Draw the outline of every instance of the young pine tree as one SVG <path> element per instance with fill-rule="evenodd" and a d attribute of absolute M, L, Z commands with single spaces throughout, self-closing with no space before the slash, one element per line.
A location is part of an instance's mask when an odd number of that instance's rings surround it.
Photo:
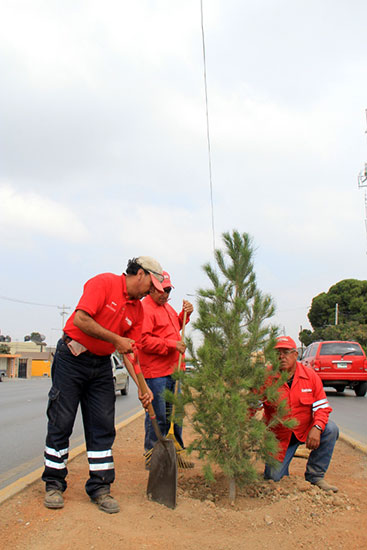
<path fill-rule="evenodd" d="M 255 458 L 272 463 L 278 447 L 275 437 L 259 416 L 254 414 L 264 396 L 275 404 L 278 398 L 277 388 L 284 379 L 264 389 L 267 370 L 265 364 L 270 362 L 277 368 L 273 350 L 276 328 L 263 324 L 275 313 L 271 297 L 261 293 L 257 287 L 253 264 L 253 248 L 249 235 L 235 230 L 231 233 L 223 234 L 225 250 L 215 250 L 216 270 L 209 264 L 204 265 L 204 269 L 211 283 L 211 289 L 199 289 L 198 318 L 192 327 L 201 333 L 202 345 L 195 351 L 192 339 L 187 339 L 188 349 L 197 368 L 190 376 L 182 377 L 183 404 L 192 403 L 194 411 L 192 420 L 196 436 L 189 448 L 199 451 L 199 457 L 205 460 L 205 472 L 207 479 L 214 480 L 212 465 L 217 464 L 229 479 L 229 497 L 232 502 L 235 498 L 236 486 L 256 479 Z M 276 422 L 281 421 L 285 413 L 284 403 L 279 403 Z"/>

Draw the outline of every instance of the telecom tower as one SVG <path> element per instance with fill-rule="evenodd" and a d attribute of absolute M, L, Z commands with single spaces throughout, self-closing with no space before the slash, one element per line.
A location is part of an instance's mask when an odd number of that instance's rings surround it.
<path fill-rule="evenodd" d="M 367 163 L 365 163 L 364 169 L 362 169 L 358 176 L 358 187 L 361 188 L 367 188 Z M 365 210 L 365 221 L 366 237 L 367 235 L 367 192 L 366 190 L 364 194 Z M 365 112 L 366 114 L 366 122 L 367 120 L 367 108 Z M 365 132 L 367 135 L 367 130 Z"/>

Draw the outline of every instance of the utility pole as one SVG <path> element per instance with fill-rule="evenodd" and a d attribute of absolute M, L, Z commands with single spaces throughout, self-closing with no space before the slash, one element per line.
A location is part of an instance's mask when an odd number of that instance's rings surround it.
<path fill-rule="evenodd" d="M 338 303 L 336 303 L 335 306 L 335 325 L 338 325 L 339 310 Z"/>
<path fill-rule="evenodd" d="M 71 309 L 71 307 L 69 306 L 65 306 L 63 303 L 63 306 L 56 306 L 63 311 L 60 312 L 60 314 L 62 317 L 62 328 L 64 327 L 65 323 L 65 316 L 69 313 L 66 311 Z"/>

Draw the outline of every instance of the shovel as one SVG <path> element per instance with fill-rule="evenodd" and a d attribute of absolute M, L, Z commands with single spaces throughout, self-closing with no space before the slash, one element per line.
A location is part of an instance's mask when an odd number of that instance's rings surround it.
<path fill-rule="evenodd" d="M 148 498 L 173 509 L 176 507 L 177 484 L 177 462 L 175 446 L 173 441 L 163 437 L 160 430 L 152 404 L 148 405 L 148 413 L 158 440 L 154 445 L 151 457 L 147 491 Z M 148 388 L 145 379 L 141 371 L 137 355 L 135 355 L 136 363 L 134 360 L 133 365 L 141 393 L 148 393 Z"/>

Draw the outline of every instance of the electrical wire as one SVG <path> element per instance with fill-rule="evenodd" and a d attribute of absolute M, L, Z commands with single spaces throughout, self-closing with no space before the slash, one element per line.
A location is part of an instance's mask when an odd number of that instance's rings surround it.
<path fill-rule="evenodd" d="M 206 53 L 205 42 L 204 27 L 203 6 L 203 2 L 204 1 L 200 0 L 201 16 L 201 27 L 202 39 L 203 59 L 204 81 L 205 94 L 206 114 L 207 143 L 208 149 L 209 180 L 210 188 L 211 219 L 212 225 L 213 251 L 215 252 L 215 231 L 214 216 L 213 195 L 212 174 L 211 151 L 210 133 L 209 126 L 209 117 L 208 100 L 207 85 L 206 62 Z"/>
<path fill-rule="evenodd" d="M 40 306 L 47 307 L 56 308 L 60 308 L 60 306 L 47 304 L 38 303 L 27 301 L 11 298 L 3 296 L 0 296 L 0 299 L 6 300 L 8 301 L 20 303 L 24 304 Z"/>

